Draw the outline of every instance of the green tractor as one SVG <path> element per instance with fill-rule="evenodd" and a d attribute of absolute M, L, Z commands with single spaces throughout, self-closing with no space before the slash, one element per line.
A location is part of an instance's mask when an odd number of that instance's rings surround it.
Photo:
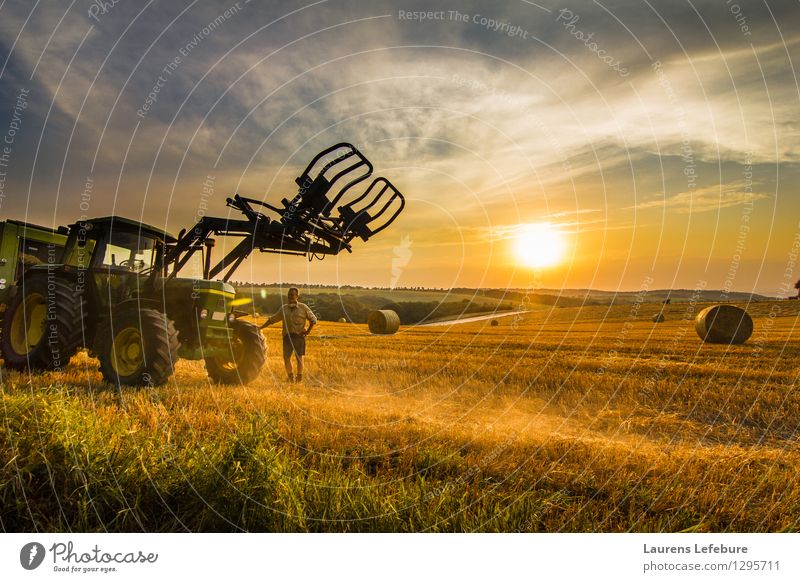
<path fill-rule="evenodd" d="M 351 250 L 350 241 L 357 236 L 365 241 L 395 220 L 405 206 L 404 197 L 384 178 L 375 178 L 367 188 L 360 187 L 372 173 L 372 164 L 351 144 L 338 144 L 318 154 L 297 180 L 298 194 L 278 207 L 236 195 L 226 203 L 243 213 L 244 220 L 205 217 L 175 237 L 155 227 L 116 216 L 81 220 L 65 228 L 51 229 L 14 221 L 5 221 L 0 241 L 0 311 L 3 315 L 1 346 L 5 367 L 20 370 L 59 370 L 84 346 L 99 359 L 104 380 L 117 385 L 161 385 L 169 379 L 179 358 L 204 359 L 210 380 L 225 384 L 248 383 L 257 377 L 265 361 L 265 342 L 256 326 L 242 318 L 249 314 L 236 308 L 249 299 L 235 297 L 235 289 L 227 281 L 252 250 L 319 257 Z M 214 267 L 210 256 L 215 245 L 214 235 L 242 239 Z M 198 270 L 194 277 L 177 276 L 191 264 Z"/>
<path fill-rule="evenodd" d="M 254 325 L 237 319 L 232 307 L 235 292 L 226 282 L 165 277 L 159 263 L 167 248 L 177 242 L 175 238 L 156 228 L 118 217 L 107 217 L 81 221 L 70 226 L 59 260 L 44 261 L 24 269 L 5 313 L 2 337 L 2 352 L 6 367 L 13 369 L 47 370 L 63 368 L 78 349 L 85 346 L 98 357 L 104 378 L 109 382 L 126 385 L 162 384 L 171 376 L 177 358 L 205 359 L 209 375 L 213 380 L 226 383 L 249 382 L 258 374 L 266 358 L 262 337 Z"/>

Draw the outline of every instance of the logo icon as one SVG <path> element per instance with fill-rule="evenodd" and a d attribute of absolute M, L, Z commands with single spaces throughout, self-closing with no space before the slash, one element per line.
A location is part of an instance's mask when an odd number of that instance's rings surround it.
<path fill-rule="evenodd" d="M 23 568 L 27 570 L 33 570 L 40 566 L 45 557 L 45 549 L 42 544 L 35 542 L 30 542 L 23 546 L 20 553 L 20 562 Z"/>
<path fill-rule="evenodd" d="M 390 289 L 395 289 L 397 283 L 405 268 L 408 264 L 413 254 L 411 250 L 412 241 L 410 235 L 403 235 L 399 245 L 393 248 L 394 255 L 391 262 L 391 269 L 392 275 L 390 283 Z"/>

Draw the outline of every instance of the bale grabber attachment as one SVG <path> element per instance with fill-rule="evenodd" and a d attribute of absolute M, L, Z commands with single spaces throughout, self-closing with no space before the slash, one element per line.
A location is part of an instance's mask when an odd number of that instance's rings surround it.
<path fill-rule="evenodd" d="M 343 250 L 352 252 L 351 241 L 357 237 L 365 241 L 384 230 L 399 216 L 405 205 L 404 197 L 386 178 L 376 177 L 370 182 L 373 170 L 371 162 L 354 146 L 348 143 L 339 143 L 324 150 L 315 156 L 296 181 L 299 189 L 294 198 L 281 200 L 281 206 L 274 206 L 264 201 L 235 195 L 227 200 L 227 206 L 239 210 L 244 216 L 244 220 L 203 217 L 191 231 L 181 233 L 176 244 L 167 251 L 164 258 L 165 271 L 171 266 L 173 276 L 187 263 L 194 252 L 205 247 L 209 250 L 214 245 L 210 235 L 238 237 L 243 240 L 212 268 L 207 251 L 205 263 L 205 278 L 213 278 L 227 269 L 223 277 L 225 282 L 253 250 L 276 253 L 304 255 L 311 259 L 337 254 Z"/>

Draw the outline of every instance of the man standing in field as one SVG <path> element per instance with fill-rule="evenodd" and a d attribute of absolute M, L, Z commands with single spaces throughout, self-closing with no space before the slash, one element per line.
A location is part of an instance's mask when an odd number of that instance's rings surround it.
<path fill-rule="evenodd" d="M 267 319 L 261 329 L 279 321 L 283 321 L 283 355 L 285 367 L 289 381 L 301 382 L 303 374 L 303 358 L 305 354 L 305 338 L 317 322 L 317 318 L 306 304 L 299 302 L 299 290 L 293 287 L 288 290 L 288 302 L 282 305 L 276 313 Z M 297 361 L 297 375 L 293 374 L 291 359 L 293 352 Z M 309 321 L 309 327 L 305 328 L 305 321 Z"/>

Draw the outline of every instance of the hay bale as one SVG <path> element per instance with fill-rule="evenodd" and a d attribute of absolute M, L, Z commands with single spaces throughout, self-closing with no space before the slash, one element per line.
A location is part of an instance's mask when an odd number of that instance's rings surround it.
<path fill-rule="evenodd" d="M 655 314 L 652 318 L 653 323 L 661 323 L 665 321 L 665 316 L 661 313 L 657 313 L 659 314 Z"/>
<path fill-rule="evenodd" d="M 709 343 L 740 344 L 745 342 L 751 335 L 753 331 L 753 320 L 745 310 L 735 306 L 726 304 L 707 307 L 698 314 L 695 324 L 695 329 L 702 340 Z"/>
<path fill-rule="evenodd" d="M 339 324 L 340 323 L 347 323 L 347 319 L 344 317 L 342 317 L 337 320 Z"/>
<path fill-rule="evenodd" d="M 494 327 L 495 326 L 499 326 L 499 321 L 495 319 L 492 320 L 490 325 Z"/>
<path fill-rule="evenodd" d="M 400 326 L 400 319 L 396 312 L 389 310 L 376 310 L 369 313 L 367 323 L 371 333 L 376 334 L 388 335 L 396 333 Z"/>

